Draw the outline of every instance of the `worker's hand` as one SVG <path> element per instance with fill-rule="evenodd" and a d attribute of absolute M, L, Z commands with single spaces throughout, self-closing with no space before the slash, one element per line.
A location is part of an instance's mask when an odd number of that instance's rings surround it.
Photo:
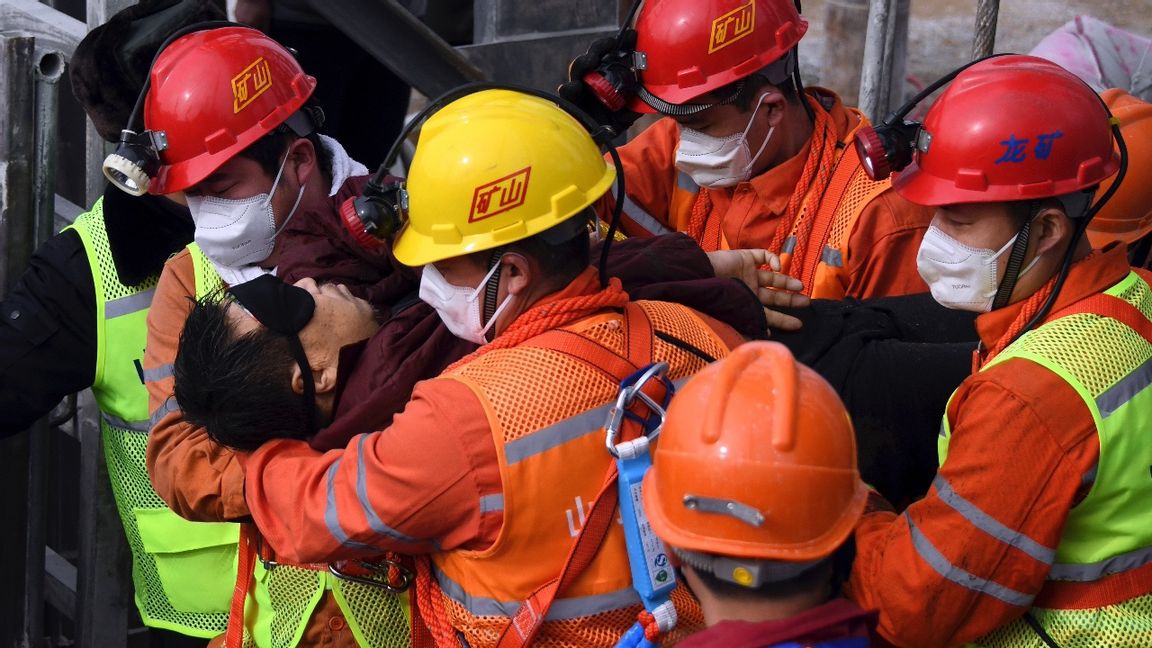
<path fill-rule="evenodd" d="M 635 92 L 635 72 L 631 70 L 631 61 L 635 39 L 635 32 L 628 29 L 623 43 L 618 42 L 616 37 L 601 38 L 592 42 L 586 52 L 572 61 L 569 66 L 568 81 L 559 86 L 557 94 L 575 104 L 587 113 L 598 123 L 611 129 L 617 135 L 624 133 L 641 116 L 625 106 L 614 109 L 605 104 L 584 80 L 589 73 L 598 73 L 616 88 L 624 105 Z"/>
<path fill-rule="evenodd" d="M 803 284 L 797 279 L 780 272 L 781 264 L 778 256 L 762 249 L 741 249 L 709 252 L 708 256 L 716 276 L 739 279 L 754 292 L 765 309 L 769 329 L 790 331 L 799 329 L 802 323 L 798 318 L 775 311 L 771 307 L 805 307 L 811 300 L 798 292 L 803 289 Z"/>

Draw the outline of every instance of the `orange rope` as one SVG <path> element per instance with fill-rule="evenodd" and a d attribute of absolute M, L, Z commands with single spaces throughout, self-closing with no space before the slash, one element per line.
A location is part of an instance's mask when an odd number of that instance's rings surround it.
<path fill-rule="evenodd" d="M 1043 305 L 1054 288 L 1058 273 L 1052 276 L 1038 291 L 1026 299 L 1020 312 L 1009 327 L 1005 334 L 997 341 L 996 345 L 984 353 L 978 358 L 974 356 L 973 373 L 1004 350 L 1023 328 L 1035 315 Z M 1074 263 L 1075 265 L 1095 255 L 1095 250 L 1092 253 Z M 1051 311 L 1046 317 L 1045 322 L 1052 316 Z"/>
<path fill-rule="evenodd" d="M 454 631 L 449 622 L 442 595 L 434 580 L 431 570 L 431 562 L 429 556 L 418 556 L 413 558 L 416 573 L 414 597 L 410 598 L 412 609 L 412 644 L 414 648 L 433 648 L 437 646 L 449 646 L 458 645 Z"/>
<path fill-rule="evenodd" d="M 457 361 L 445 369 L 445 373 L 474 360 L 481 355 L 494 350 L 514 347 L 531 338 L 550 330 L 555 329 L 605 309 L 624 306 L 630 299 L 617 278 L 611 278 L 607 287 L 595 293 L 553 301 L 533 307 L 520 315 L 506 330 L 502 332 L 489 344 L 481 347 L 473 353 Z"/>
<path fill-rule="evenodd" d="M 651 613 L 646 610 L 642 610 L 638 615 L 638 622 L 644 629 L 645 638 L 650 642 L 654 643 L 658 643 L 661 633 L 655 617 Z"/>
<path fill-rule="evenodd" d="M 817 210 L 815 206 L 823 199 L 835 167 L 838 140 L 829 114 L 815 98 L 805 95 L 806 99 L 812 107 L 815 119 L 809 151 L 800 179 L 789 201 L 784 218 L 777 226 L 769 250 L 780 254 L 786 237 L 790 234 L 795 234 L 795 245 L 790 257 L 802 260 Z M 802 209 L 810 195 L 816 203 L 811 209 Z"/>

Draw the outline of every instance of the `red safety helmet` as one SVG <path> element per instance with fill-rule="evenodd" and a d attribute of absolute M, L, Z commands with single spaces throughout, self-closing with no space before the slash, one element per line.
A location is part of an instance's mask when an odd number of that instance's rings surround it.
<path fill-rule="evenodd" d="M 793 0 L 662 0 L 643 3 L 635 24 L 637 57 L 640 61 L 638 79 L 646 92 L 669 104 L 680 104 L 754 73 L 786 55 L 796 45 L 807 30 L 809 24 L 799 14 Z M 629 108 L 641 112 L 652 113 L 656 110 L 638 97 L 632 99 Z"/>
<path fill-rule="evenodd" d="M 1152 231 L 1152 105 L 1120 89 L 1111 89 L 1103 92 L 1101 96 L 1117 120 L 1128 151 L 1128 166 L 1122 184 L 1089 223 L 1086 233 L 1093 246 L 1099 249 L 1115 239 L 1129 245 Z M 1101 183 L 1097 198 L 1103 196 L 1113 182 L 1114 177 Z"/>
<path fill-rule="evenodd" d="M 964 203 L 1017 201 L 1059 196 L 1099 184 L 1118 170 L 1118 158 L 1114 153 L 1108 113 L 1096 93 L 1081 80 L 1055 63 L 1032 56 L 1012 55 L 992 58 L 975 64 L 959 74 L 930 109 L 918 138 L 912 163 L 895 178 L 892 184 L 899 194 L 915 204 L 934 206 Z"/>
<path fill-rule="evenodd" d="M 230 159 L 297 113 L 316 88 L 316 79 L 304 73 L 291 52 L 261 32 L 247 27 L 224 27 L 191 33 L 178 39 L 165 48 L 152 66 L 144 111 L 145 127 L 156 135 L 163 135 L 167 145 L 160 153 L 161 167 L 148 186 L 151 194 L 164 194 L 180 191 L 201 181 Z"/>
<path fill-rule="evenodd" d="M 733 557 L 796 562 L 818 560 L 831 555 L 848 538 L 862 514 L 868 492 L 858 473 L 854 432 L 848 413 L 834 389 L 815 371 L 797 362 L 785 346 L 772 342 L 752 342 L 740 346 L 727 357 L 703 369 L 678 392 L 672 402 L 643 487 L 644 508 L 655 534 L 676 549 Z"/>

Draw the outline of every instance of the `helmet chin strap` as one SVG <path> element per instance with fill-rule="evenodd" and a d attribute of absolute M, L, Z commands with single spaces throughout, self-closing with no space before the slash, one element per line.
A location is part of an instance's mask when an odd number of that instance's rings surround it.
<path fill-rule="evenodd" d="M 500 270 L 492 273 L 486 284 L 482 314 L 483 318 L 482 323 L 486 325 L 495 314 L 497 307 L 498 290 L 500 281 Z M 489 258 L 488 266 L 488 270 L 490 270 L 499 263 L 504 251 L 502 247 L 493 250 Z M 494 324 L 485 335 L 486 339 L 490 333 L 493 338 L 496 336 L 496 328 Z"/>
<path fill-rule="evenodd" d="M 1029 240 L 1031 223 L 1037 214 L 1039 205 L 1037 201 L 1033 200 L 1028 202 L 1028 216 L 1018 233 L 1010 253 L 1003 277 L 991 306 L 992 311 L 1007 305 L 1018 280 Z"/>

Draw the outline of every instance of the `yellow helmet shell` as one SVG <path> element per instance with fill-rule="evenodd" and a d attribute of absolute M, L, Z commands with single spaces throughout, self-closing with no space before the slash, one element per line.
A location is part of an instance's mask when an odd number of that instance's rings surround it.
<path fill-rule="evenodd" d="M 422 127 L 407 181 L 408 219 L 394 243 L 394 254 L 401 263 L 414 267 L 519 241 L 546 230 L 581 212 L 607 191 L 615 177 L 615 168 L 606 162 L 593 139 L 581 123 L 556 104 L 534 96 L 507 90 L 485 90 L 458 99 L 433 114 Z"/>

